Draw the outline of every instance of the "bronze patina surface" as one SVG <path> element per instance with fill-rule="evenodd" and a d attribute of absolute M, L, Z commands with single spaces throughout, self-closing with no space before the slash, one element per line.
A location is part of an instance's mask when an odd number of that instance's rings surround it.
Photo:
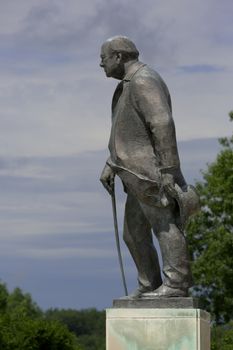
<path fill-rule="evenodd" d="M 136 291 L 130 295 L 130 298 L 177 297 L 186 297 L 192 282 L 184 229 L 187 219 L 198 210 L 199 202 L 195 189 L 187 184 L 181 172 L 170 96 L 168 88 L 160 75 L 151 68 L 138 60 L 139 53 L 134 43 L 126 37 L 119 36 L 108 39 L 102 46 L 100 66 L 104 69 L 106 76 L 121 80 L 113 94 L 112 107 L 112 125 L 109 146 L 110 155 L 103 170 L 100 180 L 111 195 L 114 185 L 114 178 L 117 174 L 122 180 L 127 196 L 124 223 L 124 240 L 129 249 L 137 268 L 139 285 Z M 156 236 L 160 246 L 163 263 L 164 280 L 162 281 L 158 256 L 152 240 L 152 231 Z"/>

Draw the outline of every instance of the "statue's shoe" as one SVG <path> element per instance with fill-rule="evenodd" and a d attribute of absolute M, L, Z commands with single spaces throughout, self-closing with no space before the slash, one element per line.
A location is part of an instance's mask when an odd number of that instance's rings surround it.
<path fill-rule="evenodd" d="M 151 289 L 141 286 L 139 287 L 126 297 L 123 298 L 132 299 L 136 299 L 142 297 L 145 293 L 149 293 L 152 292 Z"/>
<path fill-rule="evenodd" d="M 172 288 L 163 284 L 156 290 L 150 292 L 146 292 L 140 295 L 141 298 L 150 298 L 165 297 L 163 298 L 172 297 L 186 297 L 188 294 L 188 292 L 184 290 L 180 289 Z"/>

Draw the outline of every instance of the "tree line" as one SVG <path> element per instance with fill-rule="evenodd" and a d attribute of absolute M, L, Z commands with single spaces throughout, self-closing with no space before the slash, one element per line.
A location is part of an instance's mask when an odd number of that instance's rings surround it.
<path fill-rule="evenodd" d="M 4 283 L 0 283 L 0 349 L 3 350 L 105 350 L 105 312 L 94 309 L 78 310 L 67 309 L 69 310 L 50 309 L 44 312 L 39 307 L 32 299 L 30 294 L 22 292 L 21 288 L 16 288 L 10 293 Z"/>

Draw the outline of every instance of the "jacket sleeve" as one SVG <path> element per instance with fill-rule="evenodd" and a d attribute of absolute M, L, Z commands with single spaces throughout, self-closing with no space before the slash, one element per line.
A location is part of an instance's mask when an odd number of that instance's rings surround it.
<path fill-rule="evenodd" d="M 155 154 L 162 170 L 179 167 L 179 159 L 177 147 L 175 128 L 171 110 L 171 102 L 169 93 L 165 85 L 153 76 L 136 77 L 131 82 L 131 101 L 139 116 L 143 121 L 148 131 L 148 136 L 150 137 Z"/>

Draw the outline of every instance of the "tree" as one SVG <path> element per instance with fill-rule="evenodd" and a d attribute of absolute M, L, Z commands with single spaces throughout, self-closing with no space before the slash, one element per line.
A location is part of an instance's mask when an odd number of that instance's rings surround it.
<path fill-rule="evenodd" d="M 42 316 L 42 312 L 40 308 L 38 306 L 32 299 L 30 294 L 28 293 L 23 293 L 21 289 L 19 288 L 15 288 L 13 292 L 8 295 L 7 304 L 7 310 L 9 313 L 17 315 L 18 314 L 26 316 L 34 319 L 39 317 Z"/>
<path fill-rule="evenodd" d="M 0 283 L 0 349 L 9 350 L 84 350 L 79 344 L 77 337 L 69 331 L 67 326 L 56 320 L 46 320 L 44 314 L 28 293 L 23 293 L 20 288 L 17 288 L 10 294 L 4 284 Z"/>
<path fill-rule="evenodd" d="M 77 337 L 82 348 L 86 350 L 105 350 L 105 311 L 98 311 L 95 309 L 77 310 L 67 309 L 69 310 L 59 309 L 49 309 L 46 313 L 46 319 L 51 320 L 57 320 L 61 322 L 67 326 L 69 330 L 76 334 Z"/>
<path fill-rule="evenodd" d="M 7 302 L 9 294 L 6 286 L 4 283 L 0 283 L 0 313 L 5 312 L 7 306 Z"/>
<path fill-rule="evenodd" d="M 211 350 L 232 350 L 233 348 L 233 324 L 231 321 L 229 324 L 220 326 L 215 326 L 212 328 L 211 335 Z"/>
<path fill-rule="evenodd" d="M 31 319 L 22 315 L 18 315 L 18 319 L 8 314 L 0 317 L 0 349 L 9 350 L 83 350 L 78 344 L 78 341 L 74 334 L 70 333 L 65 325 L 55 321 L 47 321 L 41 318 L 37 319 Z"/>
<path fill-rule="evenodd" d="M 205 308 L 212 313 L 213 318 L 216 323 L 224 323 L 233 318 L 233 135 L 228 138 L 223 138 L 219 140 L 222 148 L 215 161 L 207 167 L 207 171 L 203 172 L 203 181 L 196 184 L 200 196 L 201 204 L 201 210 L 198 215 L 191 219 L 187 227 L 187 234 L 190 252 L 192 259 L 192 269 L 195 285 L 193 289 L 193 295 L 199 296 Z M 233 111 L 228 114 L 233 122 Z"/>

